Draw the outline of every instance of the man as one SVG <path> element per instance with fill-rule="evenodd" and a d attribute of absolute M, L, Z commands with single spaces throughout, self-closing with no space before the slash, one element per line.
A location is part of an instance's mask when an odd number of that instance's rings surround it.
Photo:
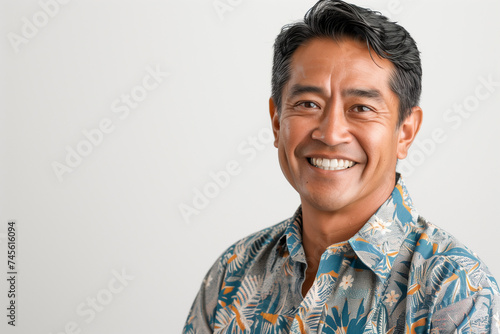
<path fill-rule="evenodd" d="M 374 12 L 341 1 L 321 0 L 306 15 L 304 21 L 284 27 L 275 42 L 270 113 L 280 164 L 285 177 L 300 195 L 301 205 L 290 219 L 245 238 L 229 248 L 211 268 L 192 307 L 184 329 L 185 333 L 484 333 L 499 331 L 500 296 L 497 284 L 485 266 L 473 253 L 447 233 L 428 222 L 416 212 L 401 176 L 396 173 L 397 160 L 405 158 L 422 122 L 422 111 L 418 105 L 421 89 L 421 65 L 417 46 L 405 29 Z"/>

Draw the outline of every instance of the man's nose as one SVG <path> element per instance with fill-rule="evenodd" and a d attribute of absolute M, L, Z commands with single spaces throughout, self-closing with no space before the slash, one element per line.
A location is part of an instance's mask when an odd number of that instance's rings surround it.
<path fill-rule="evenodd" d="M 316 129 L 312 133 L 312 138 L 320 141 L 329 146 L 333 146 L 344 143 L 351 142 L 352 136 L 349 130 L 349 124 L 342 106 L 336 105 L 338 106 L 333 106 L 325 110 Z"/>

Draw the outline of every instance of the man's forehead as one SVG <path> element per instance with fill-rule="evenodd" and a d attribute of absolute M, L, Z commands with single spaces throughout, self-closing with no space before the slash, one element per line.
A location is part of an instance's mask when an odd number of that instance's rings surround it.
<path fill-rule="evenodd" d="M 358 41 L 347 39 L 336 40 L 324 38 L 316 38 L 307 42 L 296 50 L 292 57 L 290 69 L 290 78 L 285 87 L 289 94 L 295 95 L 300 92 L 313 92 L 317 86 L 325 88 L 331 86 L 333 81 L 340 81 L 346 85 L 344 95 L 349 95 L 355 90 L 363 90 L 365 96 L 376 97 L 378 88 L 382 86 L 388 87 L 390 77 L 394 68 L 393 64 L 389 60 L 381 58 L 372 52 L 371 54 L 366 45 Z"/>

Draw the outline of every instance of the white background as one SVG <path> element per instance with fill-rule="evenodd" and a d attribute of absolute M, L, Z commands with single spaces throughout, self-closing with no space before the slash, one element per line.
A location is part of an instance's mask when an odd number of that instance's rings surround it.
<path fill-rule="evenodd" d="M 42 10 L 39 1 L 2 1 L 0 11 L 0 86 L 0 305 L 1 333 L 179 333 L 204 275 L 220 253 L 239 238 L 292 216 L 300 200 L 281 174 L 275 149 L 269 139 L 268 105 L 273 41 L 283 25 L 301 18 L 314 1 L 294 0 L 232 0 L 231 10 L 218 15 L 211 0 L 171 1 L 89 0 L 64 3 L 37 33 L 16 47 L 9 41 L 9 32 L 21 36 L 25 17 L 30 21 Z M 500 113 L 500 92 L 499 1 L 359 1 L 354 2 L 382 11 L 408 29 L 421 48 L 424 72 L 422 104 L 425 121 L 418 140 L 427 145 L 435 128 L 443 129 L 445 142 L 413 148 L 413 170 L 404 177 L 420 214 L 447 230 L 478 253 L 498 278 L 500 274 L 498 236 Z M 8 220 L 16 220 L 18 229 L 17 327 L 7 326 L 6 237 Z M 81 131 L 94 129 L 107 117 L 114 127 L 70 173 L 64 173 L 60 183 L 52 166 L 54 161 L 64 164 L 68 147 L 75 149 L 86 138 Z M 181 204 L 192 206 L 196 189 L 202 190 L 211 182 L 210 173 L 221 171 L 234 159 L 241 170 L 187 222 L 178 210 Z M 170 74 L 126 116 L 112 111 L 112 103 L 141 84 L 149 66 Z M 467 118 L 450 111 L 454 121 L 444 119 L 448 109 L 468 102 Z M 123 286 L 114 279 L 117 271 L 132 277 Z M 97 299 L 99 312 L 90 320 L 91 298 Z M 489 92 L 480 78 L 496 82 Z M 490 92 L 487 98 L 476 99 L 476 86 L 482 93 Z"/>

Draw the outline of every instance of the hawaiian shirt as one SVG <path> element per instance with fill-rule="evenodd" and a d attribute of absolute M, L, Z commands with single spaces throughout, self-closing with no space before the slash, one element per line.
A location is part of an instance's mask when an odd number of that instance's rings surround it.
<path fill-rule="evenodd" d="M 225 251 L 208 272 L 188 316 L 183 333 L 422 333 L 500 333 L 500 295 L 497 283 L 481 260 L 470 250 L 449 234 L 418 215 L 400 175 L 390 197 L 350 240 L 329 246 L 322 255 L 315 280 L 305 297 L 301 293 L 307 265 L 301 236 L 302 222 L 300 206 L 292 218 L 242 239 Z"/>

